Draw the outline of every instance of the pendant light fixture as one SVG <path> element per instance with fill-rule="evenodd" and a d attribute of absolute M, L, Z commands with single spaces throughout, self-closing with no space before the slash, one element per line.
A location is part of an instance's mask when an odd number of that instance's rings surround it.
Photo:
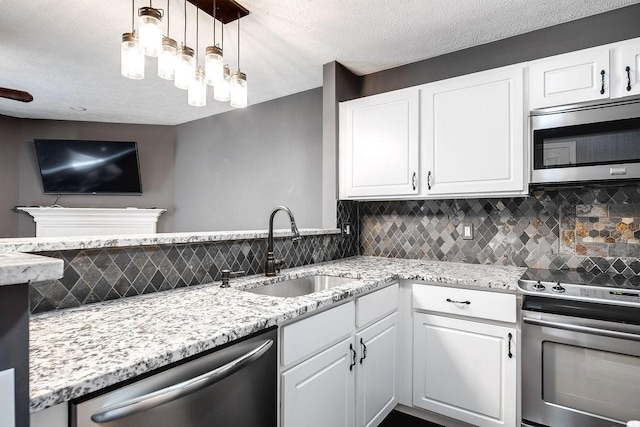
<path fill-rule="evenodd" d="M 177 51 L 177 43 L 174 39 L 170 38 L 170 1 L 167 0 L 166 18 L 167 24 L 167 35 L 162 37 L 162 48 L 158 56 L 158 76 L 167 80 L 173 80 L 175 77 L 175 71 Z"/>
<path fill-rule="evenodd" d="M 195 63 L 197 68 L 195 71 L 194 77 L 189 86 L 188 91 L 188 101 L 189 105 L 198 107 L 206 105 L 206 94 L 207 86 L 205 80 L 205 74 L 201 67 L 197 65 L 198 61 L 199 35 L 199 7 L 196 3 L 196 54 Z"/>
<path fill-rule="evenodd" d="M 144 77 L 145 64 L 144 51 L 139 43 L 135 30 L 135 7 L 134 0 L 132 0 L 132 17 L 131 32 L 125 33 L 122 36 L 121 49 L 121 74 L 125 77 L 132 79 L 143 79 Z"/>
<path fill-rule="evenodd" d="M 162 21 L 163 11 L 160 9 L 153 8 L 151 0 L 150 1 L 150 7 L 143 7 L 138 10 L 139 21 L 138 22 L 139 41 L 144 49 L 146 56 L 157 57 L 162 49 Z"/>
<path fill-rule="evenodd" d="M 213 86 L 223 78 L 223 51 L 216 43 L 216 8 L 217 10 L 216 0 L 213 0 L 213 45 L 206 48 L 205 61 L 205 80 L 208 85 Z"/>
<path fill-rule="evenodd" d="M 186 0 L 184 2 L 184 36 L 182 44 L 180 48 L 177 52 L 176 68 L 175 73 L 175 86 L 186 91 L 188 89 L 191 82 L 194 79 L 196 70 L 196 64 L 193 49 L 186 46 L 187 11 Z"/>
<path fill-rule="evenodd" d="M 214 100 L 222 102 L 228 102 L 230 99 L 230 71 L 229 66 L 225 64 L 222 69 L 222 76 L 219 81 L 215 83 L 214 90 Z M 223 24 L 221 29 L 222 41 L 222 49 L 224 49 L 224 26 Z"/>
<path fill-rule="evenodd" d="M 231 75 L 230 86 L 231 93 L 230 96 L 230 105 L 234 108 L 245 108 L 247 105 L 247 80 L 246 75 L 240 71 L 240 17 L 238 17 L 238 52 L 237 50 L 238 58 L 238 70 Z"/>

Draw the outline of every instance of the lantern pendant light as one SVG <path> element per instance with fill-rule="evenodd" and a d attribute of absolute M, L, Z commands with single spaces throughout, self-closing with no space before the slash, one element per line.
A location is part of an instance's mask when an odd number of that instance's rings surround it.
<path fill-rule="evenodd" d="M 196 58 L 195 62 L 197 67 L 193 79 L 190 83 L 188 90 L 188 104 L 197 107 L 206 105 L 206 92 L 207 88 L 205 80 L 205 74 L 201 67 L 197 66 L 198 59 L 199 37 L 199 6 L 196 2 Z"/>
<path fill-rule="evenodd" d="M 132 0 L 132 27 L 131 32 L 122 34 L 121 53 L 121 74 L 125 77 L 132 79 L 144 79 L 145 64 L 144 51 L 140 44 L 135 31 L 135 9 L 134 0 Z"/>
<path fill-rule="evenodd" d="M 238 16 L 238 70 L 231 75 L 230 84 L 230 105 L 234 108 L 245 108 L 247 105 L 247 81 L 246 74 L 240 71 L 240 16 Z"/>
<path fill-rule="evenodd" d="M 139 41 L 144 49 L 146 56 L 157 57 L 162 49 L 162 21 L 163 11 L 160 9 L 153 8 L 150 0 L 150 7 L 143 7 L 138 10 L 139 19 L 138 23 Z"/>
<path fill-rule="evenodd" d="M 213 5 L 213 45 L 206 48 L 205 61 L 205 79 L 207 84 L 214 87 L 223 77 L 223 51 L 216 43 L 216 12 L 217 8 L 216 1 L 214 0 Z"/>
<path fill-rule="evenodd" d="M 170 15 L 169 10 L 170 2 L 167 0 L 167 7 L 166 11 L 167 21 L 167 36 L 162 36 L 162 48 L 158 56 L 158 76 L 167 80 L 173 80 L 175 77 L 175 71 L 177 51 L 177 42 L 173 39 L 170 38 Z"/>
<path fill-rule="evenodd" d="M 194 79 L 196 70 L 196 63 L 193 49 L 186 46 L 186 31 L 187 19 L 186 0 L 184 2 L 184 38 L 180 49 L 178 49 L 177 54 L 175 74 L 175 86 L 186 91 L 188 89 L 191 82 Z"/>

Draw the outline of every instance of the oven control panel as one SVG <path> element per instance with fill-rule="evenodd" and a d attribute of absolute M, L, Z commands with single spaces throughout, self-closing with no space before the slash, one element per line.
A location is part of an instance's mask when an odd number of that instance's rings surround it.
<path fill-rule="evenodd" d="M 566 283 L 531 280 L 518 280 L 518 286 L 519 290 L 526 294 L 568 299 L 581 300 L 596 302 L 601 302 L 611 304 L 634 305 L 640 306 L 640 290 L 622 289 L 618 288 Z"/>

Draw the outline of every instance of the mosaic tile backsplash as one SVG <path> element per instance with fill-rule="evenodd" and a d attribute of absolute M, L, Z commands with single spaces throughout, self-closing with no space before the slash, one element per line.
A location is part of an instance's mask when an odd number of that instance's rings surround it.
<path fill-rule="evenodd" d="M 220 270 L 227 269 L 234 271 L 244 270 L 247 275 L 264 273 L 267 244 L 266 239 L 206 243 L 81 250 L 69 250 L 53 252 L 43 252 L 38 254 L 64 260 L 64 277 L 60 280 L 30 283 L 30 301 L 32 313 L 75 307 L 86 304 L 217 281 L 221 279 Z M 307 265 L 357 255 L 358 239 L 356 232 L 346 236 L 332 234 L 326 235 L 304 236 L 301 241 L 294 243 L 288 238 L 278 238 L 274 240 L 276 257 L 284 260 L 287 267 Z M 352 202 L 338 202 L 338 222 L 344 221 L 357 224 L 357 204 Z"/>
<path fill-rule="evenodd" d="M 478 199 L 366 202 L 359 202 L 360 220 L 361 251 L 363 255 L 519 266 L 524 267 L 558 269 L 584 269 L 596 273 L 600 271 L 631 276 L 640 273 L 640 185 L 635 184 L 630 186 L 571 190 L 551 190 L 534 192 L 530 197 L 499 199 Z M 474 229 L 474 240 L 462 240 L 462 226 L 467 223 L 472 224 Z"/>

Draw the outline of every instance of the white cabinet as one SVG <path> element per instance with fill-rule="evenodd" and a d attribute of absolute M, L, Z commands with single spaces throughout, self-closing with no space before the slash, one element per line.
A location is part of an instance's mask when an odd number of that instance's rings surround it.
<path fill-rule="evenodd" d="M 354 406 L 353 339 L 349 337 L 343 341 L 285 372 L 282 376 L 282 393 L 284 405 L 282 414 L 283 426 L 289 426 L 326 427 L 327 426 L 350 427 L 354 425 Z"/>
<path fill-rule="evenodd" d="M 423 175 L 427 177 L 422 188 L 426 197 L 442 198 L 448 196 L 517 195 L 526 194 L 528 190 L 525 175 L 525 119 L 523 88 L 524 67 L 519 65 L 455 78 L 423 86 L 421 90 L 421 130 Z"/>
<path fill-rule="evenodd" d="M 359 348 L 359 354 L 356 372 L 356 427 L 375 427 L 388 415 L 398 402 L 398 331 L 397 312 L 389 316 L 356 334 L 356 344 Z"/>
<path fill-rule="evenodd" d="M 339 167 L 340 198 L 367 198 L 414 195 L 418 194 L 419 173 L 418 88 L 410 88 L 344 102 L 340 106 L 340 134 Z"/>
<path fill-rule="evenodd" d="M 609 98 L 609 47 L 597 47 L 534 61 L 529 64 L 530 85 L 529 90 L 529 106 L 531 110 L 546 107 Z"/>
<path fill-rule="evenodd" d="M 529 106 L 531 110 L 548 107 L 566 105 L 589 101 L 603 100 L 640 94 L 640 38 L 587 49 L 533 61 L 529 65 Z"/>
<path fill-rule="evenodd" d="M 285 427 L 319 426 L 376 426 L 388 415 L 398 402 L 398 345 L 397 306 L 399 286 L 396 284 L 357 299 L 355 304 L 351 302 L 291 324 L 282 328 L 281 425 Z M 364 323 L 356 329 L 356 318 Z"/>
<path fill-rule="evenodd" d="M 413 337 L 413 405 L 418 407 L 478 426 L 497 426 L 516 427 L 517 390 L 516 381 L 516 342 L 515 316 L 516 308 L 515 295 L 414 284 L 414 314 Z"/>

